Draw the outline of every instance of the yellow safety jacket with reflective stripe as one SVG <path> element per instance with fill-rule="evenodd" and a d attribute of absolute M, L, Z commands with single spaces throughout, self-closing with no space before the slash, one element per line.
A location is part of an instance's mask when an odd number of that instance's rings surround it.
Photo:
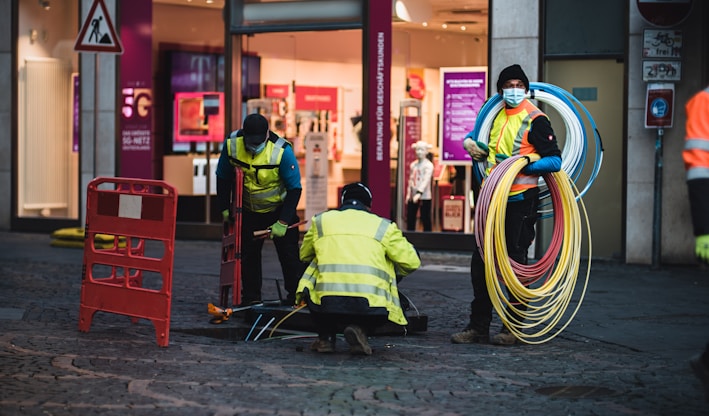
<path fill-rule="evenodd" d="M 687 116 L 685 146 L 684 145 L 683 156 L 688 181 L 694 179 L 709 179 L 709 87 L 693 96 L 686 104 L 686 112 Z"/>
<path fill-rule="evenodd" d="M 261 213 L 270 212 L 279 206 L 283 204 L 287 191 L 284 184 L 279 175 L 279 165 L 284 151 L 284 147 L 290 144 L 284 139 L 279 137 L 274 141 L 267 139 L 265 149 L 255 156 L 247 150 L 242 136 L 236 136 L 236 132 L 232 132 L 226 142 L 228 156 L 230 164 L 242 170 L 244 179 L 243 190 L 244 190 L 242 203 L 244 208 L 254 212 Z"/>
<path fill-rule="evenodd" d="M 547 116 L 526 98 L 517 108 L 504 108 L 495 118 L 491 127 L 490 135 L 487 173 L 488 177 L 497 164 L 496 155 L 503 154 L 507 156 L 524 155 L 535 153 L 536 149 L 527 141 L 532 122 L 536 117 Z M 537 175 L 525 175 L 520 172 L 516 177 L 511 187 L 510 195 L 515 195 L 537 186 L 539 180 Z"/>
<path fill-rule="evenodd" d="M 301 261 L 311 262 L 299 282 L 297 293 L 298 300 L 303 299 L 303 294 L 307 289 L 311 302 L 320 306 L 322 298 L 329 296 L 366 298 L 370 308 L 386 308 L 389 321 L 405 326 L 407 322 L 400 305 L 396 279 L 396 274 L 406 276 L 420 267 L 420 260 L 414 248 L 403 235 L 395 223 L 363 210 L 353 209 L 327 211 L 312 217 L 311 226 L 305 235 L 300 251 Z"/>

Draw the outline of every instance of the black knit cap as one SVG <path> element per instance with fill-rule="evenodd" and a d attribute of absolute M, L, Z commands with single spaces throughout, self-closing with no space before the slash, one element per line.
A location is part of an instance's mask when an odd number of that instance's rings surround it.
<path fill-rule="evenodd" d="M 343 204 L 347 201 L 357 201 L 361 203 L 370 208 L 371 208 L 372 196 L 371 192 L 367 186 L 360 182 L 357 182 L 348 184 L 343 188 L 342 193 L 341 201 Z"/>
<path fill-rule="evenodd" d="M 520 65 L 514 64 L 503 69 L 500 74 L 497 83 L 497 91 L 502 90 L 502 87 L 505 82 L 512 79 L 517 79 L 521 80 L 524 84 L 526 90 L 529 90 L 529 81 L 526 75 Z"/>
<path fill-rule="evenodd" d="M 249 145 L 256 146 L 262 143 L 266 140 L 269 129 L 269 125 L 267 119 L 262 115 L 255 113 L 247 116 L 243 123 L 242 133 L 244 138 L 244 144 Z"/>

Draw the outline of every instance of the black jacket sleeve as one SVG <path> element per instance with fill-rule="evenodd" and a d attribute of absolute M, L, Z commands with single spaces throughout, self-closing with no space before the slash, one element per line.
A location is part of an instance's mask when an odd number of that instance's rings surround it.
<path fill-rule="evenodd" d="M 296 212 L 298 203 L 301 197 L 302 189 L 298 188 L 293 188 L 295 189 L 288 190 L 283 204 L 281 210 L 279 220 L 285 223 L 290 224 L 297 222 L 297 216 Z"/>
<path fill-rule="evenodd" d="M 232 178 L 231 180 L 222 178 L 217 176 L 216 188 L 217 192 L 217 201 L 219 212 L 223 211 L 230 208 L 231 203 L 232 199 L 232 194 L 234 190 L 235 181 Z"/>
<path fill-rule="evenodd" d="M 555 135 L 550 122 L 548 118 L 543 116 L 539 116 L 532 121 L 532 125 L 528 137 L 529 142 L 534 146 L 537 152 L 541 157 L 550 156 L 561 156 L 561 152 L 558 145 Z"/>

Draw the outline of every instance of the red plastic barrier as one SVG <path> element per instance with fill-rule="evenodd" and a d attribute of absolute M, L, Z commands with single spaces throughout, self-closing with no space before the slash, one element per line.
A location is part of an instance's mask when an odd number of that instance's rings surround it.
<path fill-rule="evenodd" d="M 229 294 L 232 290 L 232 305 L 236 305 L 240 303 L 241 299 L 241 244 L 242 219 L 242 198 L 243 174 L 240 169 L 235 169 L 235 188 L 232 192 L 232 207 L 230 208 L 234 219 L 233 223 L 225 222 L 223 226 L 222 249 L 220 276 L 220 302 L 222 307 L 227 307 L 229 304 Z"/>
<path fill-rule="evenodd" d="M 129 316 L 134 323 L 143 318 L 152 321 L 156 331 L 158 346 L 168 347 L 170 322 L 172 277 L 173 269 L 177 194 L 175 188 L 162 181 L 127 178 L 113 178 L 99 177 L 89 183 L 87 193 L 85 236 L 79 323 L 79 330 L 85 332 L 89 331 L 95 312 L 102 311 Z M 114 248 L 98 250 L 93 244 L 96 234 L 110 234 L 115 236 Z M 158 273 L 162 281 L 159 289 L 143 288 L 144 272 Z M 155 243 L 160 254 L 154 257 L 145 252 L 149 243 Z M 126 246 L 120 249 L 118 242 L 119 237 L 126 237 Z"/>

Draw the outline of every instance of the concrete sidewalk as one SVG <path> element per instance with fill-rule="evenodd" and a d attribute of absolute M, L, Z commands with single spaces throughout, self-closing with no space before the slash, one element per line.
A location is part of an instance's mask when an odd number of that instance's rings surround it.
<path fill-rule="evenodd" d="M 700 385 L 689 369 L 688 359 L 702 350 L 709 337 L 709 272 L 696 267 L 663 267 L 658 270 L 609 262 L 593 262 L 586 296 L 575 319 L 559 336 L 544 344 L 507 347 L 450 344 L 449 336 L 464 327 L 472 294 L 468 272 L 469 255 L 457 253 L 422 252 L 424 267 L 402 281 L 401 288 L 428 319 L 428 331 L 401 336 L 377 336 L 369 339 L 375 353 L 370 357 L 349 356 L 344 339 L 338 340 L 338 353 L 319 354 L 309 351 L 312 335 L 268 337 L 268 330 L 256 341 L 243 341 L 244 323 L 235 318 L 220 325 L 208 324 L 207 303 L 218 303 L 220 241 L 176 241 L 170 346 L 159 348 L 152 323 L 143 320 L 133 325 L 126 316 L 98 312 L 88 333 L 77 331 L 83 250 L 50 247 L 48 235 L 0 232 L 0 415 L 168 414 L 173 415 L 390 415 L 534 415 L 707 415 L 709 410 Z M 264 298 L 276 298 L 275 280 L 281 277 L 272 243 L 268 242 L 264 251 Z M 500 329 L 499 319 L 494 319 L 492 332 Z"/>

